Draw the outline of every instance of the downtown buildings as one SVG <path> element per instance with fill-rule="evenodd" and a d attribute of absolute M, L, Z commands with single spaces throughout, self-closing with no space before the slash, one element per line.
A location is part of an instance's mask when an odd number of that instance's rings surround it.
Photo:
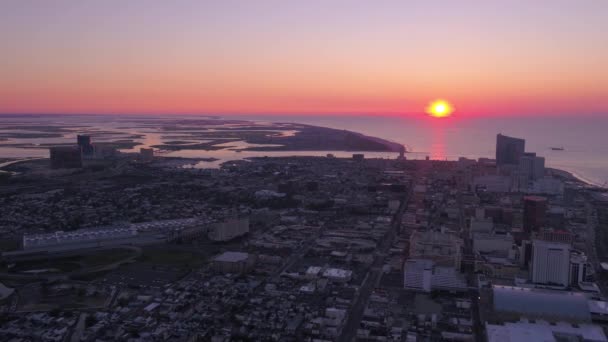
<path fill-rule="evenodd" d="M 173 259 L 178 250 L 199 252 L 201 262 L 190 272 L 169 277 L 170 269 L 194 260 L 150 267 L 138 259 L 127 270 L 116 270 L 95 280 L 115 293 L 102 296 L 117 299 L 101 309 L 87 310 L 98 321 L 83 332 L 84 341 L 133 339 L 133 332 L 152 340 L 313 340 L 338 341 L 469 340 L 486 337 L 490 341 L 514 341 L 517 336 L 539 336 L 551 342 L 557 336 L 582 337 L 604 340 L 598 326 L 604 302 L 592 284 L 593 271 L 580 245 L 585 236 L 585 211 L 578 206 L 582 198 L 574 193 L 571 205 L 564 202 L 559 195 L 543 194 L 541 199 L 532 198 L 512 187 L 496 192 L 469 183 L 475 176 L 501 176 L 492 160 L 431 161 L 349 160 L 338 158 L 263 158 L 230 165 L 218 170 L 159 170 L 160 160 L 154 163 L 135 163 L 119 175 L 115 184 L 108 184 L 108 174 L 101 174 L 99 186 L 108 192 L 91 191 L 77 197 L 72 193 L 49 193 L 39 197 L 25 196 L 19 201 L 43 208 L 39 203 L 86 203 L 87 220 L 110 204 L 106 216 L 118 214 L 147 222 L 137 223 L 137 235 L 176 232 L 170 225 L 157 219 L 171 215 L 200 218 L 221 211 L 225 214 L 201 228 L 195 226 L 179 231 L 186 233 L 164 241 L 147 256 Z M 67 326 L 52 317 L 14 314 L 36 323 L 40 317 L 49 322 L 41 330 L 61 330 Z M 249 225 L 231 220 L 241 211 L 250 212 Z M 158 175 L 155 181 L 124 186 L 125 174 L 131 182 Z M 4 331 L 26 334 L 15 319 Z M 72 332 L 73 321 L 59 337 L 64 338 Z M 59 286 L 50 290 L 54 297 L 63 290 Z M 492 311 L 478 316 L 478 307 Z M 69 207 L 69 214 L 84 207 Z M 18 206 L 12 212 L 24 212 Z"/>
<path fill-rule="evenodd" d="M 50 148 L 50 160 L 52 169 L 61 169 L 78 168 L 82 167 L 82 154 L 80 148 L 75 146 L 66 146 L 64 147 L 54 147 Z"/>
<path fill-rule="evenodd" d="M 496 163 L 498 167 L 509 165 L 518 165 L 521 157 L 524 155 L 525 147 L 525 139 L 515 138 L 500 134 L 498 134 L 496 141 Z"/>
<path fill-rule="evenodd" d="M 90 135 L 77 135 L 77 145 L 49 147 L 51 168 L 54 169 L 67 169 L 80 168 L 84 165 L 94 164 L 94 160 L 112 159 L 119 155 L 117 147 L 112 144 L 92 144 Z M 154 152 L 146 152 L 146 156 Z"/>

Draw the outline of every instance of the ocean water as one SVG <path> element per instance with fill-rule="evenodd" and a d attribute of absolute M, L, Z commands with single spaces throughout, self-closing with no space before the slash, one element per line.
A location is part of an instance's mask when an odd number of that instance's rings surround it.
<path fill-rule="evenodd" d="M 461 156 L 471 158 L 494 157 L 496 134 L 500 133 L 526 139 L 526 150 L 545 157 L 547 166 L 565 170 L 588 182 L 598 185 L 608 185 L 608 117 L 552 117 L 451 118 L 439 119 L 422 116 L 387 117 L 383 116 L 276 116 L 247 115 L 243 116 L 224 116 L 228 119 L 244 119 L 262 122 L 293 122 L 349 130 L 394 141 L 406 145 L 409 159 L 421 159 L 427 157 L 438 160 L 454 160 Z M 162 138 L 169 135 L 158 130 L 164 120 L 179 118 L 189 119 L 193 116 L 149 117 L 135 116 L 129 117 L 107 116 L 70 116 L 0 117 L 0 125 L 10 121 L 22 123 L 43 125 L 53 123 L 88 126 L 91 131 L 111 131 L 118 134 L 109 137 L 127 137 L 132 134 L 143 134 L 143 138 L 136 140 L 143 144 L 125 152 L 137 151 L 142 147 L 158 144 L 169 139 Z M 250 146 L 244 142 L 239 142 L 236 147 L 213 151 L 185 150 L 165 153 L 169 156 L 192 157 L 213 157 L 219 160 L 215 162 L 202 162 L 196 167 L 216 167 L 224 161 L 257 156 L 322 155 L 333 153 L 338 156 L 349 156 L 352 152 L 335 151 L 259 152 L 238 150 Z M 74 142 L 76 133 L 83 130 L 75 127 L 74 131 L 61 138 L 46 138 L 24 139 L 0 142 L 0 158 L 33 157 L 48 157 L 48 149 L 27 149 L 4 146 L 8 143 L 22 142 L 41 143 Z M 365 153 L 371 157 L 395 158 L 396 153 Z M 550 147 L 563 147 L 564 151 L 554 151 Z M 158 120 L 158 125 L 150 124 L 150 120 Z M 100 141 L 106 137 L 100 137 L 93 140 Z M 292 130 L 283 134 L 294 134 Z"/>
<path fill-rule="evenodd" d="M 455 160 L 461 157 L 475 158 L 484 157 L 495 158 L 496 135 L 500 133 L 526 139 L 526 151 L 545 157 L 547 166 L 565 170 L 588 182 L 598 185 L 608 185 L 608 117 L 531 117 L 463 118 L 452 117 L 445 119 L 409 115 L 401 117 L 371 116 L 295 116 L 286 118 L 273 116 L 255 117 L 259 120 L 295 122 L 355 131 L 401 143 L 407 147 L 408 151 L 415 152 L 407 156 L 416 159 L 426 156 L 439 160 Z M 554 151 L 550 147 L 563 147 L 564 151 Z"/>

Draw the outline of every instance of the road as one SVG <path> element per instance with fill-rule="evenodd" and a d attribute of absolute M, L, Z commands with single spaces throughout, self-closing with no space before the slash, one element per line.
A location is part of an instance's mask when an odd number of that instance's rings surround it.
<path fill-rule="evenodd" d="M 586 219 L 587 235 L 586 244 L 587 254 L 595 270 L 598 271 L 600 270 L 600 261 L 598 257 L 596 245 L 596 230 L 599 223 L 597 215 L 596 210 L 592 203 L 587 201 L 585 204 L 586 212 Z"/>
<path fill-rule="evenodd" d="M 400 230 L 400 226 L 403 215 L 407 207 L 410 194 L 408 193 L 402 198 L 400 207 L 395 214 L 391 222 L 391 227 L 384 237 L 380 244 L 373 264 L 364 282 L 360 288 L 354 303 L 350 310 L 348 317 L 338 341 L 343 342 L 349 342 L 355 339 L 357 330 L 364 313 L 365 308 L 373 290 L 378 286 L 382 275 L 382 270 L 388 251 L 393 244 L 396 237 Z"/>
<path fill-rule="evenodd" d="M 84 312 L 80 314 L 79 319 L 75 326 L 73 328 L 73 332 L 71 334 L 66 334 L 66 336 L 70 336 L 70 342 L 79 342 L 83 333 L 85 329 L 85 323 L 87 315 L 88 314 Z"/>
<path fill-rule="evenodd" d="M 303 242 L 301 246 L 290 255 L 285 263 L 269 278 L 274 281 L 285 271 L 292 267 L 295 263 L 305 256 L 312 247 L 314 243 L 322 234 L 324 230 L 323 227 L 319 227 L 316 233 L 311 235 L 310 237 Z"/>
<path fill-rule="evenodd" d="M 475 285 L 477 284 L 474 261 L 475 263 L 475 257 L 473 249 L 473 245 L 471 237 L 470 226 L 467 224 L 466 215 L 461 193 L 457 197 L 457 201 L 459 209 L 459 222 L 461 233 L 461 237 L 464 241 L 463 252 L 463 270 L 466 275 L 469 288 L 468 294 L 471 301 L 471 314 L 473 322 L 473 332 L 475 336 L 475 341 L 480 342 L 484 341 L 483 326 L 480 315 L 479 306 L 479 292 Z"/>

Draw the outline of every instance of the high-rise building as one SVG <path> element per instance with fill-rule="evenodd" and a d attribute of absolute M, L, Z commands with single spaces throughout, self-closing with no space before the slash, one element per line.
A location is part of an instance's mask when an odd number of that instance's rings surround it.
<path fill-rule="evenodd" d="M 406 160 L 405 153 L 405 148 L 402 144 L 402 146 L 400 146 L 399 156 L 398 159 L 401 160 Z"/>
<path fill-rule="evenodd" d="M 113 145 L 103 144 L 96 144 L 94 147 L 95 152 L 94 154 L 96 158 L 100 159 L 111 158 L 116 157 L 119 153 L 117 147 Z"/>
<path fill-rule="evenodd" d="M 496 162 L 497 166 L 512 165 L 518 165 L 520 158 L 524 153 L 525 149 L 525 139 L 515 138 L 511 137 L 500 134 L 497 135 L 496 150 Z"/>
<path fill-rule="evenodd" d="M 81 149 L 82 155 L 86 157 L 93 156 L 94 152 L 94 149 L 92 144 L 91 143 L 91 137 L 88 135 L 77 135 L 77 141 L 78 145 Z"/>
<path fill-rule="evenodd" d="M 570 256 L 570 285 L 575 286 L 582 282 L 586 281 L 589 266 L 588 265 L 587 257 L 585 254 L 578 252 L 572 252 Z"/>
<path fill-rule="evenodd" d="M 545 223 L 546 207 L 547 207 L 546 198 L 538 196 L 525 196 L 523 200 L 524 202 L 523 227 L 525 232 L 529 234 L 532 232 L 538 232 L 542 228 Z"/>
<path fill-rule="evenodd" d="M 539 179 L 543 177 L 545 173 L 545 159 L 536 155 L 535 153 L 524 153 L 519 160 L 519 175 L 521 176 L 521 180 L 525 182 L 529 181 L 533 181 Z"/>
<path fill-rule="evenodd" d="M 88 135 L 77 135 L 77 141 L 78 145 L 82 147 L 82 146 L 91 145 L 91 137 Z"/>
<path fill-rule="evenodd" d="M 571 267 L 570 260 L 570 256 L 571 250 L 568 244 L 550 242 L 539 240 L 533 240 L 532 271 L 532 282 L 537 284 L 552 285 L 567 287 L 570 283 L 570 271 Z"/>
<path fill-rule="evenodd" d="M 80 147 L 76 146 L 63 146 L 59 147 L 54 147 L 50 148 L 50 154 L 51 168 L 55 169 L 68 168 L 78 168 L 82 167 L 82 155 Z"/>

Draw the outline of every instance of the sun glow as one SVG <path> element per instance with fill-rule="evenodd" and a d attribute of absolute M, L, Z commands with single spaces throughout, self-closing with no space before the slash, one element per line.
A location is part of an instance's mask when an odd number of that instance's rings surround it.
<path fill-rule="evenodd" d="M 435 100 L 429 104 L 429 105 L 426 109 L 427 114 L 433 117 L 440 118 L 448 117 L 453 113 L 453 108 L 450 103 L 444 100 Z"/>

